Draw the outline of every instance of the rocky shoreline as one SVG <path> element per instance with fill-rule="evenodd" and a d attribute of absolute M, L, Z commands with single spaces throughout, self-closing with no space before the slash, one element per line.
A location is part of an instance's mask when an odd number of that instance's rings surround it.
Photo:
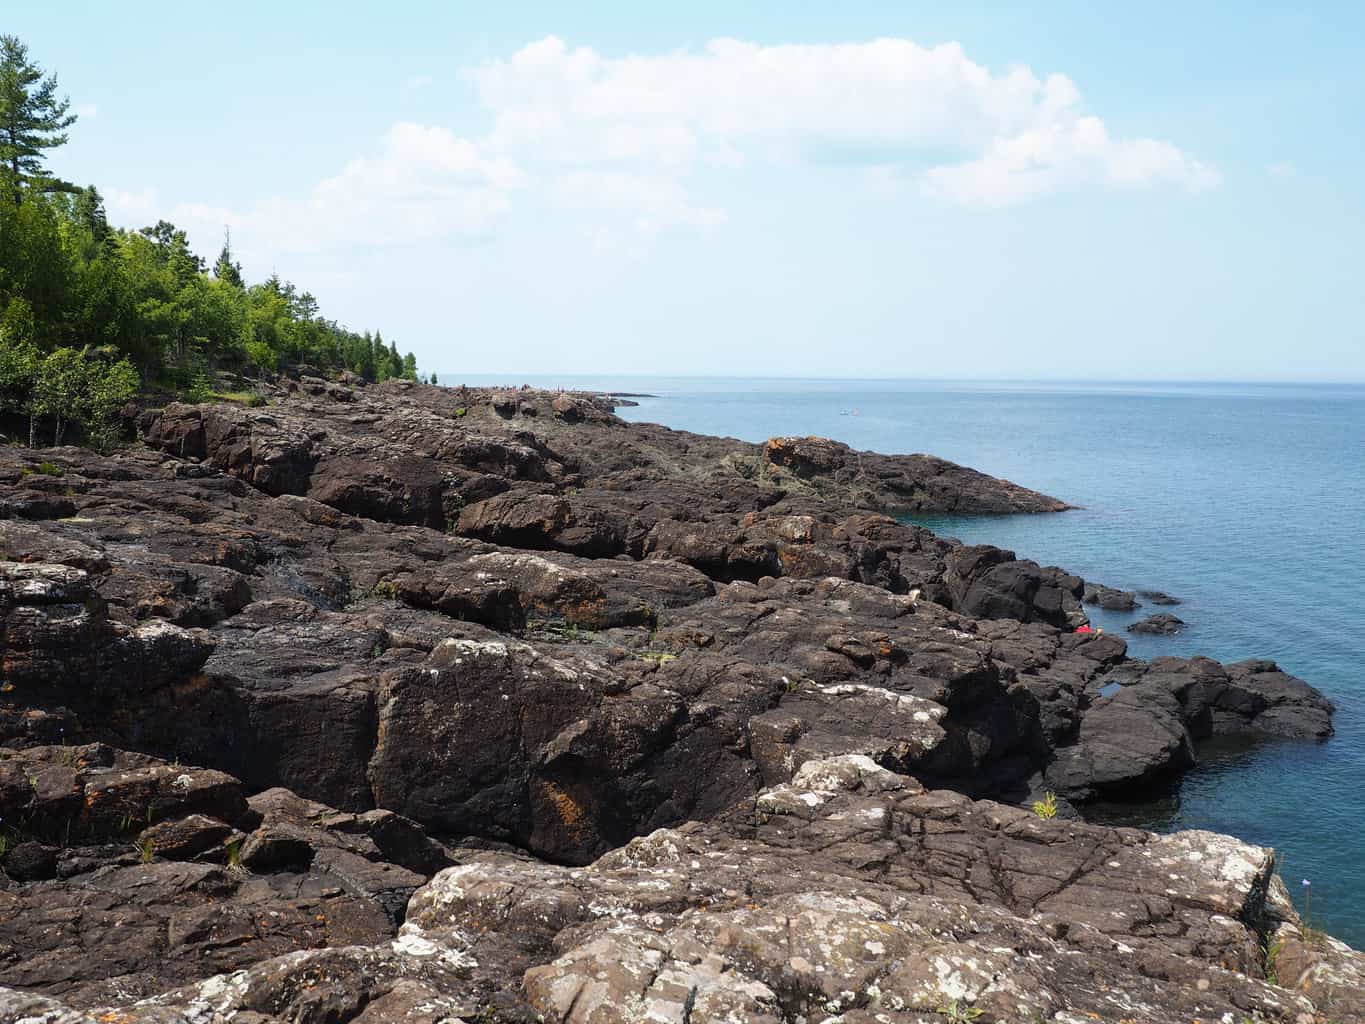
<path fill-rule="evenodd" d="M 1364 959 L 1298 920 L 1266 850 L 1205 832 L 1162 837 L 1081 823 L 1086 800 L 1130 797 L 1175 782 L 1208 736 L 1320 739 L 1331 734 L 1331 702 L 1270 662 L 1129 657 L 1122 638 L 1084 631 L 1084 602 L 1117 593 L 990 546 L 966 547 L 894 518 L 909 513 L 1056 513 L 1064 502 L 932 457 L 867 454 L 821 438 L 774 438 L 761 446 L 620 421 L 604 396 L 332 380 L 281 379 L 264 407 L 176 405 L 135 413 L 139 443 L 105 457 L 83 449 L 0 449 L 0 1020 L 470 1021 L 1119 1021 L 1365 1020 Z M 1053 819 L 1027 806 L 1055 795 Z"/>

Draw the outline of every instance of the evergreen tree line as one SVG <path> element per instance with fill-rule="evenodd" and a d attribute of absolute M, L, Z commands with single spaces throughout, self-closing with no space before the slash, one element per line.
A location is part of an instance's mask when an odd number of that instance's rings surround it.
<path fill-rule="evenodd" d="M 70 422 L 94 434 L 141 385 L 199 391 L 218 369 L 259 375 L 297 364 L 352 371 L 372 381 L 417 377 L 416 360 L 376 334 L 354 332 L 321 315 L 315 297 L 274 275 L 259 284 L 248 284 L 227 238 L 212 270 L 190 247 L 184 231 L 165 221 L 136 231 L 110 226 L 102 198 L 95 186 L 81 188 L 52 176 L 44 166 L 44 153 L 65 143 L 76 116 L 58 94 L 56 76 L 43 74 L 18 38 L 0 35 L 0 412 L 28 416 L 32 441 L 40 420 L 50 427 L 56 444 Z"/>

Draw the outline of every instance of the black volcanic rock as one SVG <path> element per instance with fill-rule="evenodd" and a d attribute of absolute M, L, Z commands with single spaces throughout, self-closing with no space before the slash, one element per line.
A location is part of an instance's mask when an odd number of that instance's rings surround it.
<path fill-rule="evenodd" d="M 820 437 L 781 437 L 768 440 L 762 451 L 763 466 L 770 480 L 803 485 L 825 496 L 851 492 L 859 505 L 879 510 L 973 514 L 1060 512 L 1071 507 L 1059 500 L 928 455 L 891 456 L 853 450 L 846 445 Z"/>
<path fill-rule="evenodd" d="M 622 1019 L 624 1012 L 769 1023 L 817 1013 L 910 1023 L 966 998 L 1001 1015 L 1114 1012 L 1152 1021 L 1304 1006 L 1266 981 L 1259 949 L 1268 929 L 1296 928 L 1291 909 L 1266 918 L 1269 853 L 1205 833 L 1177 839 L 1042 820 L 985 798 L 1119 798 L 1178 779 L 1207 735 L 1326 737 L 1332 704 L 1272 663 L 1130 658 L 1121 636 L 1081 632 L 1083 581 L 991 546 L 963 547 L 883 511 L 1041 511 L 1061 503 L 928 457 L 873 456 L 817 439 L 779 439 L 764 447 L 623 422 L 590 396 L 326 381 L 300 374 L 260 409 L 175 405 L 141 420 L 146 444 L 111 453 L 53 451 L 74 516 L 0 518 L 0 815 L 27 828 L 0 891 L 0 986 L 0 1020 L 59 1012 L 48 999 L 147 1024 L 238 1009 L 242 1020 Z M 50 492 L 21 450 L 0 447 L 1 500 L 20 504 Z M 768 941 L 777 921 L 795 921 L 794 942 L 829 935 L 840 955 Z M 972 984 L 939 992 L 914 964 L 939 963 Z M 654 979 L 636 984 L 624 966 L 643 962 Z M 1112 699 L 1096 693 L 1115 677 L 1126 684 Z"/>
<path fill-rule="evenodd" d="M 1085 583 L 1082 599 L 1083 603 L 1097 606 L 1105 610 L 1116 611 L 1130 611 L 1140 607 L 1135 594 L 1131 592 L 1119 590 L 1097 584 Z"/>
<path fill-rule="evenodd" d="M 1084 581 L 1054 567 L 1041 567 L 1035 563 L 1017 560 L 1013 552 L 985 545 L 956 549 L 947 556 L 944 574 L 952 606 L 967 615 L 985 619 L 1012 619 L 1025 622 L 1040 621 L 1062 628 L 1073 628 L 1085 622 L 1086 618 L 1080 607 Z"/>
<path fill-rule="evenodd" d="M 1158 613 L 1131 624 L 1126 627 L 1129 632 L 1162 635 L 1173 635 L 1179 632 L 1185 625 L 1184 621 L 1173 615 L 1166 613 Z"/>
<path fill-rule="evenodd" d="M 1161 591 L 1151 590 L 1141 590 L 1137 592 L 1139 596 L 1158 606 L 1172 606 L 1182 604 L 1181 599 L 1165 593 Z"/>

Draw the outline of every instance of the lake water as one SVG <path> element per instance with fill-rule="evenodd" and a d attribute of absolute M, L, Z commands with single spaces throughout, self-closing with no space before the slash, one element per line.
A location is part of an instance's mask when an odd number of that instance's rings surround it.
<path fill-rule="evenodd" d="M 1012 548 L 1020 555 L 1123 589 L 1160 589 L 1184 600 L 1174 609 L 1143 608 L 1137 616 L 1091 613 L 1109 631 L 1156 610 L 1174 611 L 1188 626 L 1174 638 L 1130 636 L 1130 651 L 1137 656 L 1205 654 L 1224 661 L 1266 656 L 1321 689 L 1337 703 L 1336 736 L 1325 743 L 1224 744 L 1207 748 L 1176 796 L 1156 804 L 1103 810 L 1109 817 L 1157 829 L 1207 828 L 1277 848 L 1296 899 L 1311 879 L 1313 923 L 1365 948 L 1365 599 L 1365 385 L 1076 384 L 815 380 L 588 378 L 525 380 L 536 385 L 652 393 L 622 417 L 755 441 L 786 434 L 818 434 L 881 453 L 929 452 L 1084 506 L 1081 510 L 1051 516 L 921 519 L 940 534 Z"/>

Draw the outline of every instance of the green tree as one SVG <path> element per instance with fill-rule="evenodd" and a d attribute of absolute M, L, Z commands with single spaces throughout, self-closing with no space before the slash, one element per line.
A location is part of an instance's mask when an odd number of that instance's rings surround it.
<path fill-rule="evenodd" d="M 373 337 L 366 331 L 359 347 L 359 360 L 354 370 L 367 380 L 372 381 L 376 380 L 376 364 Z"/>
<path fill-rule="evenodd" d="M 230 231 L 225 227 L 223 247 L 214 266 L 214 275 L 217 279 L 237 288 L 244 288 L 244 282 L 240 263 L 234 260 L 231 248 Z"/>
<path fill-rule="evenodd" d="M 73 419 L 78 417 L 78 406 L 83 396 L 87 380 L 84 354 L 68 347 L 61 347 L 48 354 L 42 362 L 33 390 L 31 414 L 50 418 L 55 422 L 54 445 L 60 446 L 67 427 Z"/>
<path fill-rule="evenodd" d="M 11 413 L 28 412 L 32 436 L 41 420 L 54 424 L 58 438 L 79 420 L 88 434 L 112 420 L 108 411 L 74 403 L 75 385 L 99 389 L 110 372 L 110 394 L 124 394 L 131 372 L 181 390 L 220 367 L 253 367 L 268 373 L 287 365 L 307 364 L 323 370 L 347 368 L 371 380 L 417 376 L 415 357 L 400 358 L 396 345 L 349 330 L 322 315 L 315 296 L 276 276 L 248 287 L 225 230 L 222 249 L 211 271 L 192 249 L 185 232 L 166 220 L 136 232 L 110 226 L 101 194 L 93 185 L 78 189 L 51 176 L 44 164 L 49 150 L 64 143 L 75 119 L 53 76 L 45 74 L 16 37 L 0 35 L 0 344 L 7 350 L 0 406 Z"/>
<path fill-rule="evenodd" d="M 138 393 L 141 381 L 136 371 L 127 358 L 115 361 L 87 360 L 85 390 L 78 411 L 88 440 L 98 448 L 109 448 L 117 438 L 117 412 Z"/>
<path fill-rule="evenodd" d="M 8 305 L 14 298 L 23 298 L 32 314 L 32 340 L 43 347 L 60 342 L 62 317 L 69 305 L 70 256 L 63 238 L 61 211 L 40 196 L 18 207 L 0 201 L 0 305 Z"/>
<path fill-rule="evenodd" d="M 58 98 L 56 75 L 44 75 L 41 68 L 29 58 L 27 47 L 14 35 L 0 35 L 0 164 L 4 165 L 11 201 L 17 206 L 25 189 L 33 192 L 74 191 L 75 187 L 48 174 L 43 163 L 44 151 L 68 142 L 67 129 L 77 121 L 76 115 L 69 112 L 69 98 Z"/>
<path fill-rule="evenodd" d="M 47 417 L 54 422 L 54 444 L 60 446 L 70 425 L 76 422 L 84 431 L 86 440 L 99 447 L 107 447 L 116 437 L 116 418 L 118 410 L 137 394 L 141 379 L 127 358 L 114 359 L 111 351 L 62 347 L 51 352 L 37 364 L 31 388 L 28 409 L 31 417 Z M 32 445 L 34 431 L 31 418 L 30 436 Z"/>
<path fill-rule="evenodd" d="M 102 245 L 111 233 L 102 195 L 94 185 L 90 185 L 75 194 L 72 203 L 72 215 L 77 225 L 89 234 L 92 241 L 98 245 Z"/>
<path fill-rule="evenodd" d="M 43 361 L 38 349 L 26 340 L 12 339 L 0 325 L 0 412 L 28 415 L 29 421 L 29 444 L 32 448 L 36 442 L 36 430 L 37 414 L 32 404 L 35 383 Z"/>
<path fill-rule="evenodd" d="M 153 242 L 163 263 L 174 275 L 178 286 L 186 285 L 195 275 L 205 273 L 204 261 L 191 250 L 185 232 L 167 221 L 161 219 L 156 225 L 142 229 L 139 233 Z"/>

